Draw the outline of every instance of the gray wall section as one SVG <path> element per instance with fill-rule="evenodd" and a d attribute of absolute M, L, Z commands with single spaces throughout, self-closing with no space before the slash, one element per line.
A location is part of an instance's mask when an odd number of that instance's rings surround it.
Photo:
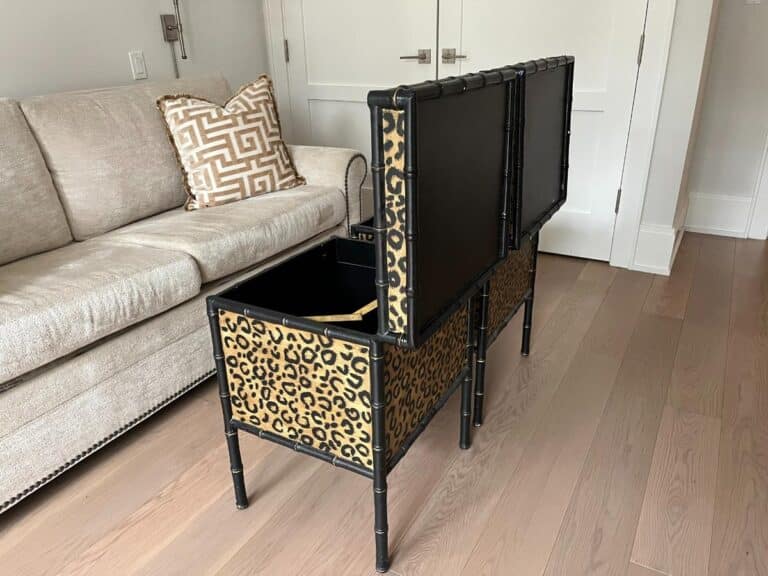
<path fill-rule="evenodd" d="M 711 23 L 716 16 L 718 0 L 677 0 L 674 24 L 652 158 L 649 173 L 642 220 L 643 224 L 673 226 L 678 203 L 685 203 L 685 189 L 684 184 L 690 149 L 697 122 L 697 112 L 702 81 L 706 76 Z"/>
<path fill-rule="evenodd" d="M 724 0 L 721 4 L 718 24 L 714 42 L 710 75 L 705 90 L 701 124 L 693 155 L 689 185 L 690 192 L 752 198 L 757 184 L 763 153 L 768 135 L 768 12 L 768 3 L 745 5 L 744 1 Z"/>
<path fill-rule="evenodd" d="M 0 95 L 15 98 L 60 91 L 86 89 L 132 83 L 128 51 L 143 50 L 150 80 L 174 77 L 169 45 L 163 41 L 159 14 L 173 12 L 172 0 L 36 0 L 31 2 L 0 0 Z M 181 77 L 222 73 L 234 89 L 269 70 L 261 0 L 180 0 L 189 60 L 179 63 Z"/>

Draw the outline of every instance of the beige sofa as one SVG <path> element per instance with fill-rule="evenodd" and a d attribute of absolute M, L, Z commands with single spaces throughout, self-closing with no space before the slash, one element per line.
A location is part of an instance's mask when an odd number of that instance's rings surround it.
<path fill-rule="evenodd" d="M 267 267 L 333 235 L 345 235 L 348 225 L 366 217 L 358 191 L 366 172 L 364 163 L 353 150 L 297 146 L 290 147 L 297 169 L 307 180 L 307 185 L 193 213 L 183 210 L 185 195 L 179 170 L 154 102 L 157 97 L 169 93 L 192 93 L 222 104 L 231 93 L 223 78 L 209 78 L 35 97 L 19 102 L 0 99 L 0 513 L 213 374 L 214 367 L 204 297 L 259 269 Z"/>

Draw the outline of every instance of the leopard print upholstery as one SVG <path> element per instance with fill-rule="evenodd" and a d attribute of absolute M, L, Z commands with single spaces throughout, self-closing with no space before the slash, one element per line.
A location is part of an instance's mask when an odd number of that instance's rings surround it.
<path fill-rule="evenodd" d="M 364 346 L 246 317 L 236 313 L 220 310 L 219 323 L 228 384 L 234 419 L 372 469 L 372 422 L 369 348 Z"/>
<path fill-rule="evenodd" d="M 372 470 L 372 428 L 370 352 L 368 347 L 246 317 L 237 313 L 219 310 L 219 324 L 233 419 L 328 453 Z M 428 414 L 442 398 L 461 373 L 466 364 L 467 308 L 463 307 L 456 312 L 418 349 L 409 349 L 387 344 L 384 348 L 384 364 L 386 459 L 389 463 Z"/>
<path fill-rule="evenodd" d="M 386 263 L 389 286 L 388 291 L 388 329 L 396 333 L 405 333 L 407 329 L 407 308 L 406 291 L 407 269 L 407 250 L 405 230 L 406 216 L 405 165 L 405 112 L 385 109 L 382 113 L 382 121 L 384 161 L 384 199 L 386 235 Z"/>
<path fill-rule="evenodd" d="M 408 349 L 390 345 L 385 345 L 384 379 L 386 407 L 385 412 L 385 426 L 387 442 L 386 461 L 390 461 L 428 413 L 444 395 L 459 375 L 466 363 L 467 310 L 465 305 L 456 312 L 420 348 Z"/>
<path fill-rule="evenodd" d="M 532 244 L 529 240 L 518 250 L 510 251 L 504 262 L 498 267 L 491 277 L 488 307 L 488 333 L 491 338 L 495 337 L 508 321 L 514 310 L 520 305 L 531 286 L 531 276 L 530 271 L 533 266 L 533 257 Z"/>

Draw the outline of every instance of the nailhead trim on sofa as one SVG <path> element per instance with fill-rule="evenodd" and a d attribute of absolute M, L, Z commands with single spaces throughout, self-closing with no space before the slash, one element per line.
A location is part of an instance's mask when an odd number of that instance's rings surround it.
<path fill-rule="evenodd" d="M 197 386 L 215 375 L 215 369 L 201 376 L 135 418 L 79 454 L 52 472 L 31 485 L 0 505 L 0 515 L 4 512 L 38 489 L 77 464 L 81 461 L 134 427 Z"/>

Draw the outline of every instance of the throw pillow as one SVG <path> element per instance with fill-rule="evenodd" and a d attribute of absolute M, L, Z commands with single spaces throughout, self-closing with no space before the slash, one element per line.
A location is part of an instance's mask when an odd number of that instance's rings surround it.
<path fill-rule="evenodd" d="M 242 87 L 223 107 L 209 101 L 189 95 L 169 95 L 158 99 L 157 104 L 163 116 L 183 174 L 188 197 L 186 208 L 190 210 L 220 205 L 273 191 L 291 188 L 306 183 L 297 172 L 282 137 L 277 109 L 269 77 L 263 74 L 255 81 Z"/>

